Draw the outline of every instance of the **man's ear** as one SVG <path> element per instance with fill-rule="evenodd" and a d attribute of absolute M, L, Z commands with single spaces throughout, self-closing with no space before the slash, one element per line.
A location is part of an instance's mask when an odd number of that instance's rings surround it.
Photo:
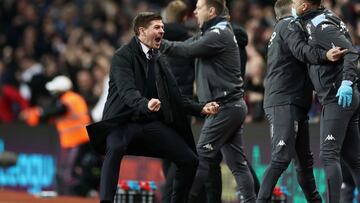
<path fill-rule="evenodd" d="M 209 11 L 210 16 L 218 15 L 216 13 L 216 11 L 215 7 L 211 7 L 210 6 Z"/>
<path fill-rule="evenodd" d="M 304 12 L 308 10 L 309 8 L 309 4 L 305 3 L 303 3 L 304 7 L 303 5 L 302 11 Z"/>
<path fill-rule="evenodd" d="M 143 35 L 144 37 L 145 33 L 145 28 L 143 27 L 139 27 L 139 35 Z"/>

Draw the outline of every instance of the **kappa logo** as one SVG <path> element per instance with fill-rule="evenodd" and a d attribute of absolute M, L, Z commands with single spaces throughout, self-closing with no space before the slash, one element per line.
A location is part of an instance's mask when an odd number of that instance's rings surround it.
<path fill-rule="evenodd" d="M 329 24 L 322 24 L 321 27 L 322 31 L 323 30 L 328 27 L 329 27 Z"/>
<path fill-rule="evenodd" d="M 214 32 L 220 35 L 220 30 L 218 29 L 214 29 L 210 31 L 213 32 Z"/>
<path fill-rule="evenodd" d="M 282 140 L 281 139 L 277 145 L 278 146 L 285 146 L 286 145 L 284 141 Z"/>
<path fill-rule="evenodd" d="M 309 40 L 312 40 L 312 35 L 311 37 L 312 32 L 311 28 L 312 26 L 309 22 L 306 26 L 307 32 L 309 36 L 309 38 L 308 36 Z"/>
<path fill-rule="evenodd" d="M 328 134 L 326 138 L 325 137 L 325 141 L 329 141 L 334 140 L 335 141 L 336 140 L 333 136 L 332 134 Z"/>
<path fill-rule="evenodd" d="M 270 39 L 268 44 L 268 48 L 270 48 L 273 43 L 273 41 L 277 34 L 276 32 L 273 32 Z"/>
<path fill-rule="evenodd" d="M 214 150 L 213 146 L 209 143 L 209 144 L 204 145 L 203 148 L 207 149 L 208 150 Z"/>

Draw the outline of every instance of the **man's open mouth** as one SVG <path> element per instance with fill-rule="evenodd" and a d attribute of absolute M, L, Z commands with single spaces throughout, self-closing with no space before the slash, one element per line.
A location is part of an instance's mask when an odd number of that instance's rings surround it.
<path fill-rule="evenodd" d="M 161 37 L 157 37 L 156 39 L 155 37 L 155 41 L 158 43 L 160 43 L 162 38 Z"/>

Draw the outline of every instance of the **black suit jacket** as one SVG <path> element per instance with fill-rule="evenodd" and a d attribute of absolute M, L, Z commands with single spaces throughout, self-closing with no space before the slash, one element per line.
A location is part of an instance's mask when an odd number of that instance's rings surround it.
<path fill-rule="evenodd" d="M 111 63 L 109 87 L 109 94 L 104 109 L 102 121 L 87 126 L 88 135 L 95 150 L 101 154 L 105 154 L 106 144 L 106 136 L 115 128 L 123 124 L 133 120 L 145 118 L 150 115 L 147 106 L 149 100 L 144 96 L 147 90 L 146 79 L 147 81 L 147 60 L 145 55 L 142 50 L 138 39 L 135 36 L 129 43 L 116 51 L 112 59 Z M 166 94 L 170 108 L 164 109 L 162 104 L 162 111 L 170 111 L 173 116 L 173 120 L 167 124 L 175 130 L 186 142 L 190 146 L 195 153 L 196 151 L 191 129 L 186 118 L 186 113 L 191 114 L 199 117 L 203 106 L 202 104 L 195 103 L 187 98 L 182 96 L 177 85 L 174 77 L 168 69 L 168 64 L 164 56 L 159 55 L 155 63 L 157 68 L 156 77 L 162 79 L 163 86 L 157 86 L 158 92 L 162 92 Z M 161 156 L 147 149 L 146 143 L 131 143 L 126 154 L 137 155 L 158 157 Z"/>

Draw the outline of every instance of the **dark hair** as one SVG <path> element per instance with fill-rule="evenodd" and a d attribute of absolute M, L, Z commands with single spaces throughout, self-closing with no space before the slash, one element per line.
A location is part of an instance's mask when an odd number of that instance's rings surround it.
<path fill-rule="evenodd" d="M 136 36 L 137 36 L 141 33 L 139 33 L 139 28 L 142 27 L 146 28 L 149 26 L 151 21 L 156 20 L 162 20 L 162 17 L 158 14 L 156 14 L 152 12 L 141 12 L 134 18 L 133 23 L 133 29 Z"/>
<path fill-rule="evenodd" d="M 274 6 L 274 10 L 277 18 L 279 18 L 289 13 L 290 11 L 291 6 L 292 2 L 291 0 L 277 0 Z"/>
<path fill-rule="evenodd" d="M 322 0 L 304 0 L 307 2 L 314 5 L 320 6 L 322 2 Z"/>
<path fill-rule="evenodd" d="M 221 15 L 223 12 L 225 5 L 225 0 L 205 0 L 206 3 L 205 4 L 209 7 L 214 7 L 217 15 Z"/>

